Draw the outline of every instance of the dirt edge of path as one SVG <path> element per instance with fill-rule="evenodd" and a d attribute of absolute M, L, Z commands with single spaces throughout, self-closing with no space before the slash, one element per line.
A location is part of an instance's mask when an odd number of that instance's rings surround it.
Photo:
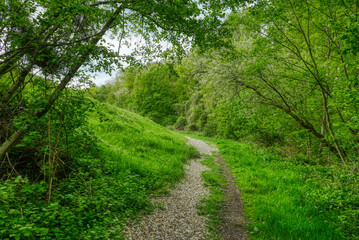
<path fill-rule="evenodd" d="M 241 194 L 235 181 L 231 174 L 225 161 L 221 155 L 217 152 L 216 160 L 219 165 L 220 166 L 227 181 L 227 185 L 224 191 L 225 196 L 226 200 L 225 205 L 225 210 L 222 216 L 223 222 L 221 228 L 222 235 L 224 240 L 246 240 L 249 233 L 245 231 L 246 222 L 245 217 L 243 210 L 243 203 L 241 198 Z"/>

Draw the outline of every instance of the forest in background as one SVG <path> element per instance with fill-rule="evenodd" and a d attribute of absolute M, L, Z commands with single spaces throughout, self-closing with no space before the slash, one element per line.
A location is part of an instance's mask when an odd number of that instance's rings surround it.
<path fill-rule="evenodd" d="M 111 82 L 92 90 L 91 94 L 97 99 L 138 112 L 165 126 L 170 125 L 176 128 L 202 132 L 208 136 L 218 136 L 238 140 L 248 140 L 276 148 L 284 156 L 293 157 L 305 162 L 312 161 L 327 163 L 338 163 L 356 166 L 359 154 L 359 128 L 358 59 L 357 52 L 359 48 L 358 37 L 358 15 L 356 2 L 334 1 L 281 1 L 270 3 L 263 1 L 230 16 L 226 27 L 235 34 L 231 39 L 232 47 L 211 51 L 191 51 L 179 62 L 168 62 L 164 61 L 143 66 L 128 67 L 117 75 Z"/>

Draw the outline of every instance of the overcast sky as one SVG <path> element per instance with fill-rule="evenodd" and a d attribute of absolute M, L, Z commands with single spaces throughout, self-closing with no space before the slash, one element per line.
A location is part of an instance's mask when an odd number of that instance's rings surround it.
<path fill-rule="evenodd" d="M 133 37 L 126 40 L 129 41 L 132 46 L 127 46 L 123 43 L 122 42 L 119 54 L 122 55 L 129 55 L 133 52 L 136 47 L 144 46 L 145 44 L 144 40 L 142 38 L 138 37 Z M 90 74 L 91 77 L 92 75 L 92 81 L 98 86 L 100 86 L 104 84 L 108 81 L 112 79 L 116 76 L 116 74 L 120 69 L 114 65 L 114 69 L 110 75 L 104 72 L 99 72 L 94 74 Z M 117 52 L 119 47 L 119 40 L 115 39 L 110 39 L 112 38 L 108 34 L 103 37 L 105 38 L 107 47 L 113 51 Z M 169 42 L 163 41 L 159 43 L 162 47 L 162 51 L 168 48 L 171 48 L 171 44 Z M 124 67 L 128 66 L 128 65 L 124 60 L 122 63 L 122 67 Z M 136 59 L 139 60 L 141 59 L 141 56 L 136 56 Z M 152 60 L 159 60 L 161 59 L 155 58 Z"/>
<path fill-rule="evenodd" d="M 113 78 L 116 74 L 116 72 L 114 72 L 110 75 L 107 74 L 103 72 L 99 73 L 96 73 L 92 80 L 97 86 L 100 86 Z"/>
<path fill-rule="evenodd" d="M 115 65 L 114 67 L 114 71 L 112 71 L 111 75 L 108 74 L 104 72 L 94 73 L 96 74 L 91 74 L 92 78 L 92 80 L 97 86 L 101 86 L 102 85 L 108 81 L 114 78 L 119 70 Z M 117 52 L 119 47 L 119 40 L 115 39 L 111 39 L 109 35 L 108 34 L 103 38 L 106 40 L 108 47 L 109 48 Z M 131 48 L 128 47 L 123 44 L 122 43 L 120 50 L 120 54 L 123 55 L 130 55 L 132 51 Z"/>

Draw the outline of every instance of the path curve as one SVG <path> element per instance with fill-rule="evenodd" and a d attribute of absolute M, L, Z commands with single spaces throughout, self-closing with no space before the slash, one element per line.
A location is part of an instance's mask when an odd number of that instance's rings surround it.
<path fill-rule="evenodd" d="M 153 202 L 159 202 L 163 204 L 163 208 L 155 210 L 153 214 L 144 217 L 140 223 L 134 223 L 127 227 L 126 234 L 126 239 L 181 239 L 187 239 L 200 240 L 205 239 L 208 232 L 206 225 L 206 217 L 198 215 L 196 206 L 204 197 L 208 196 L 208 190 L 203 186 L 203 182 L 201 178 L 202 171 L 209 170 L 209 169 L 200 163 L 201 158 L 190 161 L 188 165 L 185 166 L 186 172 L 186 179 L 173 190 L 170 195 L 154 199 Z M 194 146 L 203 154 L 212 154 L 212 151 L 216 151 L 216 149 L 209 146 L 205 142 L 188 137 L 189 141 L 188 144 Z"/>
<path fill-rule="evenodd" d="M 219 149 L 215 146 L 209 146 L 208 144 L 201 140 L 195 139 L 187 136 L 185 137 L 190 140 L 189 141 L 187 144 L 194 146 L 199 152 L 203 154 L 212 155 L 212 152 L 217 152 L 218 150 Z"/>

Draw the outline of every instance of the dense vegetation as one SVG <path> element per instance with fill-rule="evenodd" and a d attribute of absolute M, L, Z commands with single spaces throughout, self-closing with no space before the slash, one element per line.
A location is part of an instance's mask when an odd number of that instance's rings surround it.
<path fill-rule="evenodd" d="M 356 1 L 291 1 L 261 2 L 248 7 L 230 16 L 226 26 L 235 34 L 231 37 L 232 47 L 213 51 L 192 51 L 180 62 L 163 62 L 142 67 L 131 67 L 122 72 L 112 81 L 98 89 L 94 96 L 116 105 L 134 110 L 151 118 L 158 123 L 175 125 L 179 129 L 185 127 L 189 130 L 199 130 L 208 135 L 215 135 L 227 138 L 251 140 L 269 146 L 278 146 L 282 155 L 301 158 L 313 158 L 317 161 L 331 162 L 339 160 L 344 164 L 355 164 L 358 159 L 359 107 L 357 56 L 358 42 L 352 39 L 357 25 Z"/>
<path fill-rule="evenodd" d="M 232 47 L 208 51 L 192 50 L 181 61 L 173 62 L 164 61 L 150 64 L 143 67 L 130 67 L 119 73 L 114 80 L 92 91 L 95 98 L 135 111 L 151 118 L 158 123 L 172 126 L 176 129 L 201 132 L 205 135 L 253 143 L 266 149 L 267 154 L 260 154 L 243 144 L 227 143 L 232 147 L 224 147 L 223 154 L 233 168 L 234 175 L 238 176 L 238 185 L 243 190 L 247 205 L 246 210 L 253 223 L 251 229 L 254 237 L 288 239 L 308 238 L 321 239 L 356 239 L 358 235 L 358 186 L 359 134 L 358 54 L 358 4 L 354 1 L 260 1 L 230 15 L 226 27 L 234 33 L 231 39 Z M 140 105 L 141 100 L 151 104 Z"/>
<path fill-rule="evenodd" d="M 107 1 L 91 0 L 4 0 L 0 4 L 0 238 L 87 239 L 121 238 L 120 232 L 127 218 L 149 208 L 148 197 L 174 183 L 183 175 L 182 163 L 195 153 L 186 146 L 182 137 L 119 107 L 141 114 L 164 126 L 179 130 L 196 131 L 206 136 L 222 139 L 216 141 L 231 168 L 246 203 L 245 209 L 253 239 L 306 239 L 357 239 L 359 235 L 358 163 L 359 159 L 359 12 L 359 5 L 357 0 L 262 0 L 258 1 L 246 0 Z M 217 226 L 223 200 L 220 190 L 223 184 L 213 160 L 207 158 L 206 162 L 213 170 L 203 175 L 212 189 L 210 197 L 203 201 L 201 212 L 211 214 L 212 226 Z M 112 64 L 122 65 L 129 63 L 110 83 L 84 90 L 90 86 L 88 71 L 111 71 Z M 121 47 L 139 39 L 140 43 L 131 56 L 120 54 Z M 119 41 L 118 51 L 112 50 L 105 44 L 111 37 Z"/>
<path fill-rule="evenodd" d="M 32 136 L 38 137 L 35 144 L 20 144 L 14 148 L 17 152 L 43 156 L 42 168 L 32 172 L 28 172 L 36 167 L 28 164 L 22 167 L 14 165 L 12 171 L 24 170 L 12 175 L 19 176 L 0 182 L 0 238 L 23 239 L 93 239 L 122 238 L 121 232 L 128 217 L 135 217 L 140 210 L 150 210 L 149 195 L 159 191 L 166 191 L 166 188 L 180 179 L 184 174 L 183 163 L 188 159 L 196 154 L 194 150 L 185 145 L 185 138 L 155 124 L 151 121 L 129 112 L 90 99 L 82 98 L 81 102 L 86 106 L 87 110 L 83 110 L 82 120 L 86 122 L 78 126 L 65 126 L 71 128 L 71 133 L 53 141 L 59 143 L 49 155 L 55 157 L 49 158 L 44 157 L 51 145 L 47 138 L 50 130 L 46 131 L 48 124 L 57 125 L 56 118 L 44 123 L 43 128 L 34 130 Z M 67 140 L 69 147 L 65 152 L 61 152 L 61 142 Z M 73 159 L 64 163 L 67 150 Z M 58 136 L 55 132 L 51 129 L 51 134 Z M 13 159 L 17 156 L 10 155 L 9 159 Z M 47 142 L 47 149 L 38 149 L 44 147 Z M 72 100 L 66 104 L 75 104 Z M 62 171 L 55 168 L 67 168 Z M 8 176 L 3 173 L 3 177 Z M 41 127 L 40 123 L 36 126 Z"/>

